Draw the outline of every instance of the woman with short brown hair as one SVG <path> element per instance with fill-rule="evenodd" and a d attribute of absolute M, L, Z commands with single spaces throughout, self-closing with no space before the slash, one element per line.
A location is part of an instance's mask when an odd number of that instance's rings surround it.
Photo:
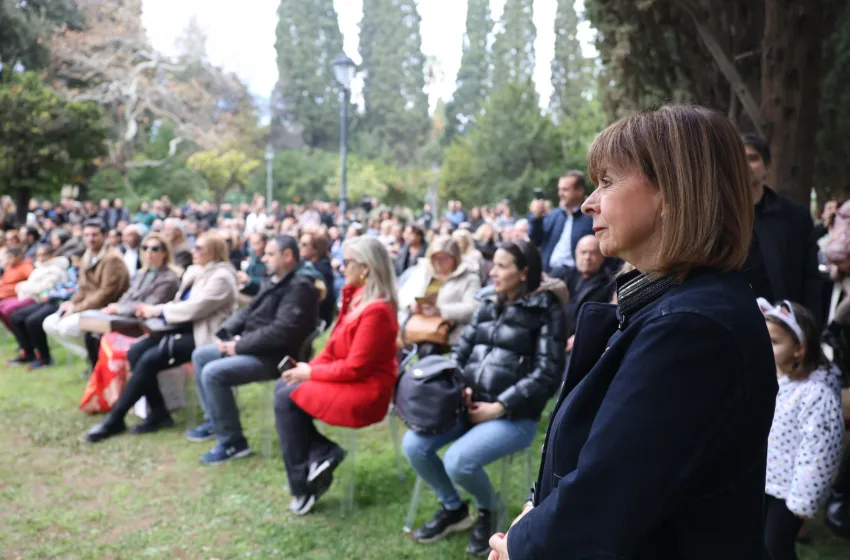
<path fill-rule="evenodd" d="M 674 105 L 637 113 L 610 126 L 593 143 L 588 158 L 591 179 L 599 185 L 581 209 L 593 218 L 593 229 L 604 255 L 630 262 L 636 269 L 617 278 L 618 305 L 587 303 L 582 308 L 564 387 L 547 432 L 542 464 L 532 498 L 508 533 L 491 537 L 492 559 L 564 558 L 628 558 L 642 560 L 714 558 L 749 560 L 762 557 L 766 442 L 772 421 L 777 385 L 770 338 L 750 287 L 740 271 L 747 257 L 754 218 L 743 145 L 735 128 L 722 114 L 698 106 Z"/>

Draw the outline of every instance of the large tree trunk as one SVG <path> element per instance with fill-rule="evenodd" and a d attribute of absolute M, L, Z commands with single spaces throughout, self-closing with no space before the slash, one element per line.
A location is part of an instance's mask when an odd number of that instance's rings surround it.
<path fill-rule="evenodd" d="M 772 166 L 770 184 L 792 198 L 808 207 L 814 171 L 822 42 L 822 0 L 765 0 L 765 26 L 762 45 L 762 114 L 767 124 L 766 132 L 771 144 Z"/>

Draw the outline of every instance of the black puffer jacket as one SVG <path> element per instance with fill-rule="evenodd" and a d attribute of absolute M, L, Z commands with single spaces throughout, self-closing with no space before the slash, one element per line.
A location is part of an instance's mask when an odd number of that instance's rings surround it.
<path fill-rule="evenodd" d="M 473 402 L 500 402 L 506 408 L 506 416 L 513 419 L 526 418 L 535 419 L 539 418 L 547 402 L 555 393 L 560 385 L 564 369 L 566 336 L 563 305 L 569 299 L 565 285 L 557 280 L 546 280 L 538 290 L 507 305 L 500 304 L 493 288 L 488 286 L 476 296 L 481 302 L 470 323 L 463 331 L 452 352 L 452 357 L 462 369 L 467 387 L 473 388 Z"/>
<path fill-rule="evenodd" d="M 226 334 L 230 338 L 241 337 L 235 347 L 236 353 L 256 356 L 276 363 L 287 355 L 296 357 L 305 339 L 316 327 L 319 305 L 317 292 L 311 279 L 295 272 L 290 272 L 275 284 L 268 277 L 264 279 L 260 292 L 247 306 L 225 321 L 216 335 Z"/>

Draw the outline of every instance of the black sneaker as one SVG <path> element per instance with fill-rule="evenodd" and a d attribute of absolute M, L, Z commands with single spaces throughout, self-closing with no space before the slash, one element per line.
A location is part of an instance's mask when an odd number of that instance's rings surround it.
<path fill-rule="evenodd" d="M 289 508 L 292 513 L 296 515 L 305 515 L 311 511 L 316 501 L 316 496 L 311 494 L 293 497 L 289 505 Z"/>
<path fill-rule="evenodd" d="M 332 453 L 326 458 L 310 464 L 307 480 L 308 488 L 315 494 L 320 494 L 320 489 L 324 487 L 325 491 L 329 487 L 333 477 L 333 472 L 340 464 L 344 460 L 346 453 L 342 448 L 336 447 Z"/>
<path fill-rule="evenodd" d="M 413 539 L 421 543 L 431 543 L 437 541 L 451 533 L 465 531 L 474 525 L 475 521 L 469 514 L 468 503 L 463 503 L 461 507 L 457 510 L 448 510 L 444 508 L 439 509 L 434 517 L 419 528 L 414 532 Z"/>
<path fill-rule="evenodd" d="M 484 556 L 490 552 L 489 540 L 494 533 L 492 522 L 491 512 L 487 510 L 480 510 L 473 531 L 470 535 L 466 551 L 468 555 L 477 556 Z"/>
<path fill-rule="evenodd" d="M 33 362 L 36 358 L 35 355 L 30 354 L 26 354 L 22 352 L 17 358 L 11 359 L 6 361 L 6 364 L 10 366 L 14 366 L 26 364 Z"/>
<path fill-rule="evenodd" d="M 55 362 L 51 359 L 43 359 L 39 358 L 29 363 L 27 367 L 28 372 L 46 367 L 54 366 Z"/>
<path fill-rule="evenodd" d="M 321 477 L 317 482 L 322 486 L 315 487 L 312 493 L 300 496 L 294 496 L 289 504 L 289 508 L 292 513 L 296 515 L 305 515 L 311 511 L 318 500 L 322 495 L 328 491 L 333 481 L 333 477 L 331 473 L 330 475 Z"/>

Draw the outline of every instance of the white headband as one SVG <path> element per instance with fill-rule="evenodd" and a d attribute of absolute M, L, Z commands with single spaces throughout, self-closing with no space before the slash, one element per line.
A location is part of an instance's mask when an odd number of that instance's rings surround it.
<path fill-rule="evenodd" d="M 797 321 L 790 301 L 784 300 L 774 307 L 765 298 L 758 298 L 757 302 L 761 310 L 765 317 L 774 317 L 778 319 L 792 331 L 797 337 L 800 343 L 805 342 L 805 337 L 802 330 Z"/>

